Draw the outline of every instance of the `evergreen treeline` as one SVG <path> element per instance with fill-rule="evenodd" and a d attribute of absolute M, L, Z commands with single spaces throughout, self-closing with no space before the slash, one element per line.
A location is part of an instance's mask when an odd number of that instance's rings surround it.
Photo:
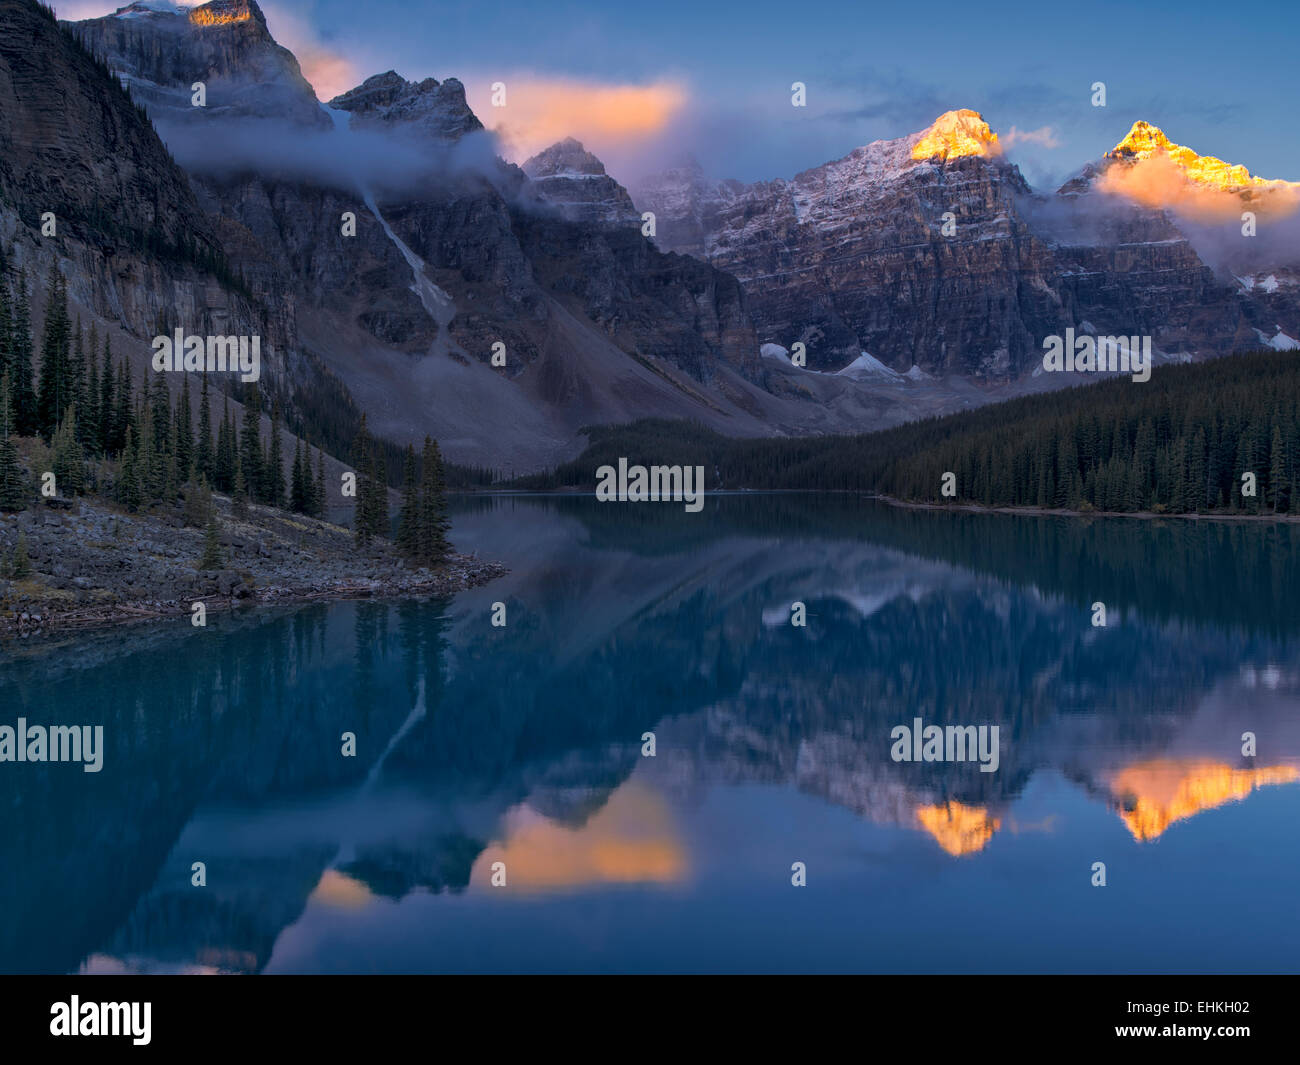
<path fill-rule="evenodd" d="M 943 474 L 956 474 L 956 502 L 1108 511 L 1300 513 L 1300 359 L 1293 353 L 1266 351 L 1192 365 L 1161 367 L 1144 384 L 1122 379 L 1030 397 L 870 434 L 792 439 L 730 439 L 697 425 L 660 420 L 586 430 L 592 443 L 582 456 L 551 473 L 516 481 L 522 488 L 592 487 L 595 468 L 626 457 L 630 463 L 703 465 L 712 488 L 860 490 L 911 500 L 940 502 Z M 1243 494 L 1243 474 L 1254 474 L 1255 495 Z"/>
<path fill-rule="evenodd" d="M 209 499 L 212 488 L 231 495 L 238 510 L 251 501 L 315 517 L 325 517 L 326 498 L 323 450 L 295 438 L 293 460 L 285 463 L 282 410 L 277 399 L 270 406 L 271 431 L 265 441 L 261 429 L 263 398 L 255 382 L 242 389 L 243 415 L 237 420 L 224 394 L 217 409 L 206 374 L 201 374 L 195 416 L 188 374 L 181 375 L 181 390 L 175 401 L 162 374 L 147 374 L 137 389 L 126 358 L 115 359 L 107 336 L 101 342 L 93 325 L 88 334 L 69 316 L 66 284 L 56 270 L 50 272 L 38 353 L 34 349 L 27 281 L 20 271 L 12 280 L 0 246 L 0 510 L 23 510 L 35 496 L 35 487 L 23 471 L 13 437 L 40 437 L 49 448 L 56 493 L 68 497 L 102 487 L 96 481 L 99 458 L 116 462 L 116 476 L 105 487 L 116 501 L 133 510 L 184 502 L 187 521 L 210 529 L 205 559 L 216 552 L 216 530 Z M 371 437 L 361 414 L 352 453 L 357 477 L 355 529 L 359 546 L 390 535 L 384 445 Z M 426 440 L 419 491 L 414 499 L 419 534 L 400 540 L 401 549 L 420 564 L 434 565 L 448 554 L 444 471 L 436 443 Z"/>

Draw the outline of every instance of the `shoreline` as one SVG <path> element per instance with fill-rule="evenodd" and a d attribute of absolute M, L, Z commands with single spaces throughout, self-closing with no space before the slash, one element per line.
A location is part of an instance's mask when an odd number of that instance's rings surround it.
<path fill-rule="evenodd" d="M 902 509 L 941 511 L 957 511 L 969 513 L 1004 514 L 1041 517 L 1116 518 L 1147 520 L 1179 520 L 1225 522 L 1260 522 L 1289 524 L 1300 522 L 1300 515 L 1268 514 L 1214 514 L 1190 512 L 1160 513 L 1151 511 L 1123 512 L 1061 508 L 998 506 L 969 503 L 957 503 L 945 504 L 908 501 L 881 494 L 864 493 L 865 497 Z"/>
<path fill-rule="evenodd" d="M 0 640 L 80 632 L 191 615 L 194 603 L 203 603 L 208 613 L 226 613 L 269 606 L 304 604 L 315 601 L 332 602 L 449 596 L 487 583 L 506 574 L 508 569 L 503 563 L 482 561 L 473 555 L 452 555 L 444 566 L 423 576 L 400 575 L 375 579 L 340 579 L 331 587 L 269 585 L 252 589 L 240 585 L 237 594 L 210 594 L 166 600 L 144 598 L 59 610 L 47 603 L 0 619 Z"/>

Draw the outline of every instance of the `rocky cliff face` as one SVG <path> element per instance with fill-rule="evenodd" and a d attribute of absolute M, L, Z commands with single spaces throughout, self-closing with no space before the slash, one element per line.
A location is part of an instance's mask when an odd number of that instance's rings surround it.
<path fill-rule="evenodd" d="M 150 350 L 148 340 L 163 327 L 182 326 L 192 333 L 263 335 L 263 354 L 274 362 L 283 351 L 287 323 L 258 304 L 257 292 L 242 293 L 215 278 L 206 265 L 223 249 L 218 225 L 199 205 L 187 176 L 177 166 L 144 115 L 102 65 L 60 31 L 52 16 L 27 0 L 0 0 L 0 233 L 31 282 L 41 283 L 52 266 L 68 278 L 70 295 L 78 309 L 113 323 L 139 344 L 117 342 L 116 350 L 142 366 Z M 55 235 L 42 236 L 41 215 L 54 214 Z"/>
<path fill-rule="evenodd" d="M 740 278 L 762 342 L 806 344 L 810 366 L 838 370 L 865 350 L 898 372 L 915 365 L 934 375 L 961 374 L 984 380 L 1013 379 L 1033 369 L 1044 337 L 1088 321 L 1102 332 L 1152 335 L 1157 348 L 1174 355 L 1217 355 L 1257 344 L 1254 327 L 1280 313 L 1292 327 L 1300 324 L 1294 307 L 1269 310 L 1202 258 L 1170 212 L 1097 183 L 1101 173 L 1170 149 L 1162 134 L 1147 127 L 1129 136 L 1105 161 L 1049 197 L 1033 195 L 1017 168 L 1004 160 L 996 135 L 974 111 L 947 112 L 925 131 L 857 149 L 844 158 L 786 179 L 747 185 L 708 183 L 696 167 L 681 167 L 637 186 L 637 206 L 657 213 L 661 245 L 702 255 Z M 1245 181 L 1242 168 L 1187 155 L 1175 145 L 1174 162 L 1212 181 L 1238 181 L 1254 199 L 1273 194 L 1278 183 Z"/>

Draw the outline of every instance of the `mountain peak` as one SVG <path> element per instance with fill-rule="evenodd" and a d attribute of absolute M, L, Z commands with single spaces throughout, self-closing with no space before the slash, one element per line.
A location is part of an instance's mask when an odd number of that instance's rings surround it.
<path fill-rule="evenodd" d="M 522 164 L 522 168 L 529 177 L 537 178 L 568 174 L 591 176 L 603 176 L 607 171 L 599 158 L 585 149 L 581 142 L 569 136 L 543 150 Z"/>
<path fill-rule="evenodd" d="M 409 82 L 396 72 L 390 70 L 368 78 L 360 85 L 332 99 L 330 107 L 350 112 L 362 121 L 417 131 L 440 140 L 456 140 L 466 134 L 484 128 L 467 104 L 462 82 L 450 77 L 441 82 L 431 76 L 417 83 Z"/>
<path fill-rule="evenodd" d="M 944 112 L 924 131 L 912 150 L 912 159 L 920 161 L 934 159 L 946 160 L 968 156 L 990 156 L 999 154 L 1001 150 L 997 136 L 980 113 L 967 109 Z"/>
<path fill-rule="evenodd" d="M 254 0 L 211 0 L 211 2 L 191 9 L 188 13 L 189 21 L 196 26 L 205 27 L 220 26 L 255 21 L 265 27 L 265 18 Z"/>
<path fill-rule="evenodd" d="M 1200 155 L 1192 149 L 1172 142 L 1160 128 L 1140 120 L 1134 123 L 1129 132 L 1105 158 L 1127 162 L 1137 162 L 1155 158 L 1167 158 L 1194 184 L 1224 191 L 1236 191 L 1257 187 L 1283 185 L 1288 183 L 1253 176 L 1245 166 L 1229 163 L 1215 157 Z"/>

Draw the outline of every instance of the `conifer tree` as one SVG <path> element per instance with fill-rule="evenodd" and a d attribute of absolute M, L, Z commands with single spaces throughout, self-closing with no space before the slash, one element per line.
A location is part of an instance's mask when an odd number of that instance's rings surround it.
<path fill-rule="evenodd" d="M 218 489 L 228 493 L 233 490 L 235 477 L 236 451 L 235 431 L 230 410 L 228 397 L 225 398 L 222 420 L 218 431 L 217 442 L 214 457 L 214 481 Z"/>
<path fill-rule="evenodd" d="M 14 421 L 9 378 L 5 374 L 0 380 L 0 511 L 12 512 L 22 510 L 28 505 L 30 489 L 20 464 L 16 447 L 13 441 L 12 432 Z"/>
<path fill-rule="evenodd" d="M 174 452 L 179 481 L 183 483 L 190 479 L 192 472 L 191 468 L 194 461 L 194 449 L 189 374 L 183 374 L 181 392 L 174 415 L 173 424 L 175 431 L 175 448 Z"/>
<path fill-rule="evenodd" d="M 203 571 L 219 570 L 224 568 L 224 559 L 220 541 L 220 531 L 215 507 L 210 506 L 206 526 L 203 553 L 197 565 L 198 570 Z"/>
<path fill-rule="evenodd" d="M 99 455 L 102 451 L 101 443 L 102 435 L 100 425 L 100 390 L 97 357 L 97 333 L 92 324 L 91 339 L 85 359 L 85 369 L 78 401 L 78 430 L 83 449 L 88 455 Z"/>
<path fill-rule="evenodd" d="M 283 508 L 285 504 L 285 486 L 281 434 L 281 414 L 279 400 L 275 399 L 272 406 L 271 433 L 267 454 L 266 501 L 276 508 Z"/>
<path fill-rule="evenodd" d="M 289 508 L 296 513 L 308 513 L 310 502 L 307 494 L 303 468 L 302 447 L 301 440 L 295 438 L 295 448 L 291 474 Z"/>
<path fill-rule="evenodd" d="M 195 467 L 199 475 L 210 482 L 214 479 L 214 461 L 208 375 L 205 373 L 202 377 L 198 426 L 198 437 L 195 449 Z"/>
<path fill-rule="evenodd" d="M 70 405 L 60 422 L 52 443 L 52 464 L 58 495 L 74 496 L 80 493 L 84 488 L 85 458 L 81 445 L 77 438 L 76 417 L 75 408 Z"/>
<path fill-rule="evenodd" d="M 144 505 L 144 487 L 139 465 L 139 449 L 136 443 L 133 426 L 127 425 L 121 455 L 119 475 L 115 487 L 115 494 L 118 501 L 133 511 Z"/>
<path fill-rule="evenodd" d="M 418 556 L 420 548 L 420 519 L 419 490 L 417 482 L 415 453 L 413 445 L 408 444 L 403 467 L 403 489 L 399 515 L 396 543 L 397 547 L 406 557 L 414 559 Z"/>
<path fill-rule="evenodd" d="M 435 566 L 444 561 L 451 551 L 451 546 L 447 538 L 450 522 L 447 516 L 447 505 L 445 489 L 445 475 L 439 445 L 427 435 L 424 446 L 419 525 L 420 536 L 419 559 L 423 565 Z"/>
<path fill-rule="evenodd" d="M 56 269 L 52 266 L 48 283 L 45 320 L 42 336 L 39 384 L 37 395 L 37 409 L 38 431 L 47 442 L 51 441 L 59 422 L 73 398 L 70 377 L 71 343 L 71 326 L 68 315 L 65 286 Z"/>
<path fill-rule="evenodd" d="M 136 423 L 132 381 L 128 360 L 124 357 L 119 364 L 119 372 L 116 390 L 116 406 L 114 421 L 115 451 L 125 451 L 128 428 L 133 431 L 132 435 L 138 438 L 138 427 Z"/>
<path fill-rule="evenodd" d="M 260 418 L 261 404 L 258 386 L 255 381 L 248 388 L 244 397 L 243 426 L 239 435 L 238 448 L 246 492 L 249 498 L 260 501 L 264 498 L 263 450 L 260 434 Z"/>
<path fill-rule="evenodd" d="M 323 520 L 326 515 L 326 489 L 323 462 L 323 454 L 320 448 L 317 448 L 317 467 L 314 488 L 313 516 Z"/>
<path fill-rule="evenodd" d="M 0 377 L 12 376 L 13 328 L 11 301 L 7 277 L 4 270 L 0 270 Z"/>
<path fill-rule="evenodd" d="M 13 407 L 15 435 L 24 437 L 37 435 L 39 424 L 33 369 L 33 344 L 25 273 L 20 271 L 17 279 L 10 353 L 11 399 Z"/>
<path fill-rule="evenodd" d="M 233 513 L 242 518 L 248 516 L 249 510 L 248 492 L 244 475 L 242 457 L 237 451 L 235 454 L 232 499 Z"/>

